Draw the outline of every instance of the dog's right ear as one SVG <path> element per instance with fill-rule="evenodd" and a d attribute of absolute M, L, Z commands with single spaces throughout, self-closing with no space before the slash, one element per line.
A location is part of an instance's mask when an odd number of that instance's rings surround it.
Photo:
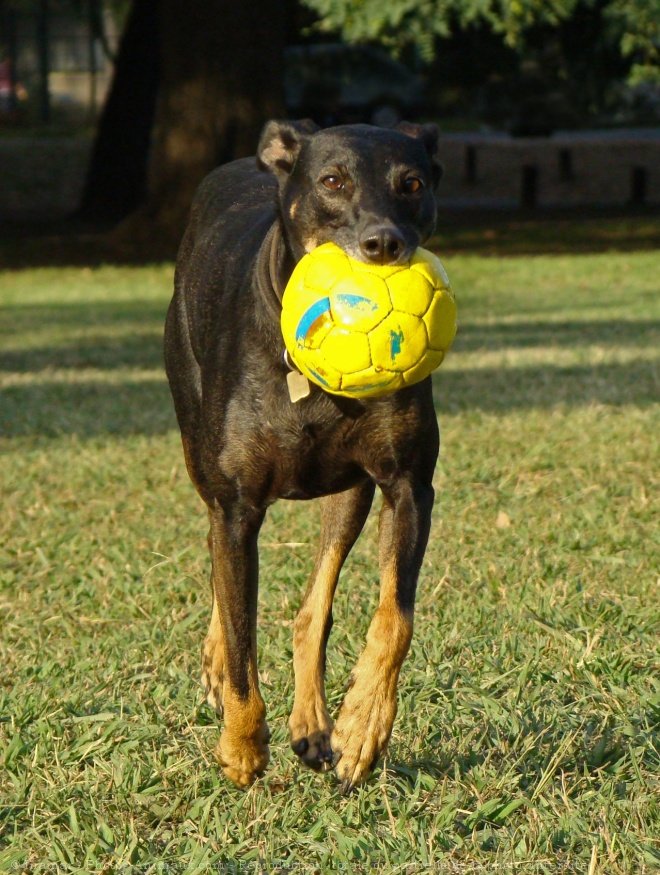
<path fill-rule="evenodd" d="M 433 182 L 436 188 L 443 175 L 443 167 L 438 158 L 439 142 L 439 129 L 437 125 L 433 124 L 416 124 L 403 121 L 396 125 L 395 129 L 413 138 L 421 141 L 425 147 L 431 159 L 433 170 Z"/>
<path fill-rule="evenodd" d="M 303 141 L 320 129 L 312 120 L 306 119 L 301 121 L 271 121 L 266 124 L 262 132 L 257 151 L 257 165 L 259 169 L 272 172 L 280 179 L 284 178 L 291 173 L 301 149 Z"/>

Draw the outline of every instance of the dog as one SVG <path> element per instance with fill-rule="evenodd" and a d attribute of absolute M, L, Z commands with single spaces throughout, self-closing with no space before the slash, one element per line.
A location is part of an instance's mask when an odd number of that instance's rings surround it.
<path fill-rule="evenodd" d="M 287 387 L 288 367 L 280 328 L 281 294 L 296 263 L 317 246 L 332 241 L 358 261 L 383 265 L 405 263 L 434 230 L 436 215 L 435 190 L 441 174 L 436 126 L 402 123 L 393 129 L 351 124 L 320 130 L 311 122 L 270 121 L 264 128 L 255 158 L 237 160 L 213 170 L 198 188 L 177 260 L 174 293 L 165 324 L 165 361 L 189 475 L 208 509 L 213 604 L 210 626 L 202 647 L 202 680 L 209 704 L 224 716 L 224 729 L 214 752 L 228 779 L 245 787 L 263 773 L 269 759 L 269 733 L 256 663 L 258 563 L 258 534 L 268 506 L 278 499 L 320 499 L 321 525 L 320 543 L 309 585 L 293 627 L 295 698 L 289 722 L 291 746 L 304 765 L 321 772 L 334 767 L 344 794 L 366 779 L 386 747 L 397 711 L 397 678 L 411 642 L 416 584 L 429 535 L 434 492 L 431 484 L 440 444 L 430 378 L 385 396 L 362 401 L 333 395 L 314 385 L 307 396 L 294 403 Z M 367 518 L 377 485 L 383 494 L 379 525 L 380 600 L 335 725 L 328 712 L 324 688 L 325 652 L 332 624 L 332 601 L 340 570 Z"/>

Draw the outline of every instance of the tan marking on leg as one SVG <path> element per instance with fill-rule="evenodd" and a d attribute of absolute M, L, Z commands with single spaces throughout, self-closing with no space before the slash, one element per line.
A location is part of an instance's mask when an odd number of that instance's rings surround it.
<path fill-rule="evenodd" d="M 224 685 L 224 712 L 225 728 L 215 748 L 216 758 L 228 778 L 240 787 L 248 786 L 263 773 L 269 761 L 269 749 L 268 745 L 270 734 L 265 717 L 265 706 L 259 691 L 256 664 L 250 665 L 250 690 L 247 700 L 237 696 L 230 683 Z"/>
<path fill-rule="evenodd" d="M 292 748 L 306 765 L 316 770 L 325 771 L 331 767 L 332 751 L 330 740 L 333 724 L 327 710 L 324 685 L 326 639 L 330 626 L 332 601 L 342 565 L 360 532 L 368 515 L 373 496 L 374 484 L 366 483 L 350 490 L 321 499 L 322 528 L 320 545 L 306 595 L 294 625 L 294 651 L 295 699 L 289 725 Z"/>
<path fill-rule="evenodd" d="M 201 682 L 206 694 L 208 704 L 221 716 L 223 711 L 224 661 L 224 649 L 223 634 L 216 601 L 214 596 L 210 626 L 202 647 L 202 665 Z"/>
<path fill-rule="evenodd" d="M 294 705 L 289 721 L 289 726 L 292 748 L 306 765 L 324 772 L 331 767 L 332 753 L 329 739 L 334 725 L 327 711 L 324 685 L 325 631 L 332 605 L 332 600 L 342 561 L 339 551 L 334 546 L 320 560 L 302 606 L 294 622 L 294 658 L 295 692 Z"/>
<path fill-rule="evenodd" d="M 333 750 L 340 756 L 335 766 L 343 791 L 347 792 L 367 777 L 386 748 L 390 737 L 397 709 L 396 689 L 401 666 L 410 646 L 413 628 L 412 614 L 403 613 L 396 602 L 396 586 L 397 578 L 394 562 L 391 561 L 382 576 L 380 603 L 368 630 L 366 645 L 353 672 L 352 685 L 345 697 L 331 740 Z"/>
<path fill-rule="evenodd" d="M 223 590 L 224 576 L 232 572 L 226 561 L 229 550 L 222 524 L 210 513 L 211 524 L 208 539 L 212 562 L 212 576 L 214 605 L 209 632 L 213 646 L 213 660 L 211 665 L 220 668 L 223 674 L 221 701 L 225 727 L 215 748 L 216 758 L 228 778 L 240 787 L 248 786 L 264 772 L 269 760 L 269 730 L 265 719 L 266 711 L 264 702 L 259 690 L 256 656 L 256 615 L 250 618 L 251 626 L 250 632 L 251 642 L 248 670 L 248 683 L 247 696 L 241 694 L 231 682 L 230 650 L 227 639 L 231 636 L 228 618 L 222 615 L 220 594 Z"/>
<path fill-rule="evenodd" d="M 184 460 L 188 474 L 193 484 L 197 484 L 196 472 L 193 463 L 192 443 L 183 433 L 181 436 L 184 458 Z"/>

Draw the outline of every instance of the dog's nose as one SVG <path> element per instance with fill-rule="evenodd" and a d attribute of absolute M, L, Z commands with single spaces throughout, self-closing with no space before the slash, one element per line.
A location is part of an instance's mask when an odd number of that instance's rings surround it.
<path fill-rule="evenodd" d="M 382 265 L 395 263 L 403 253 L 405 246 L 405 241 L 396 228 L 389 226 L 377 227 L 371 226 L 365 230 L 359 241 L 360 250 L 367 260 Z"/>

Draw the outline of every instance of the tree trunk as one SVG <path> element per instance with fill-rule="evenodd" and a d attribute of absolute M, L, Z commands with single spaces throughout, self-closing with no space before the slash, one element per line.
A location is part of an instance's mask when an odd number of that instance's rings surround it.
<path fill-rule="evenodd" d="M 147 171 L 150 140 L 155 111 L 159 77 L 159 51 L 158 30 L 161 0 L 134 0 L 119 46 L 111 88 L 100 119 L 77 218 L 114 222 L 121 220 L 137 209 L 144 200 L 147 189 Z"/>
<path fill-rule="evenodd" d="M 268 119 L 283 114 L 283 54 L 286 36 L 287 4 L 247 0 L 162 0 L 161 33 L 161 79 L 152 144 L 147 200 L 144 209 L 126 223 L 125 231 L 132 237 L 156 233 L 162 238 L 177 242 L 184 229 L 192 196 L 201 179 L 218 164 L 254 153 L 262 125 Z"/>

